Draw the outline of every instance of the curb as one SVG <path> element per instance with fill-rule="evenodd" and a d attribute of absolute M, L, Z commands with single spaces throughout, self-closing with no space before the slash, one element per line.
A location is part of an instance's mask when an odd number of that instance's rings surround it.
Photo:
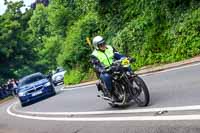
<path fill-rule="evenodd" d="M 2 104 L 8 101 L 13 99 L 15 97 L 12 96 L 10 96 L 5 98 L 1 100 L 0 99 L 0 104 Z"/>
<path fill-rule="evenodd" d="M 65 86 L 63 87 L 67 89 L 70 88 L 81 87 L 85 86 L 94 85 L 96 83 L 97 83 L 98 80 L 94 80 L 94 81 L 87 82 L 74 85 Z"/>
<path fill-rule="evenodd" d="M 165 70 L 168 69 L 170 69 L 183 66 L 192 64 L 199 63 L 200 61 L 200 56 L 198 56 L 196 57 L 182 61 L 177 62 L 168 64 L 161 65 L 156 67 L 145 68 L 138 71 L 136 71 L 136 75 L 137 74 L 139 75 L 152 73 Z"/>
<path fill-rule="evenodd" d="M 198 63 L 200 62 L 200 56 L 195 56 L 197 57 L 193 57 L 193 58 L 182 61 L 177 62 L 168 64 L 166 64 L 154 67 L 155 66 L 151 66 L 148 68 L 144 67 L 146 68 L 140 69 L 141 70 L 134 72 L 139 75 L 148 74 L 161 71 L 168 69 L 170 69 L 183 66 L 191 64 Z M 95 84 L 98 80 L 94 80 L 96 81 L 92 81 L 79 84 L 75 85 L 72 85 L 66 86 L 63 88 L 72 88 L 86 86 Z"/>

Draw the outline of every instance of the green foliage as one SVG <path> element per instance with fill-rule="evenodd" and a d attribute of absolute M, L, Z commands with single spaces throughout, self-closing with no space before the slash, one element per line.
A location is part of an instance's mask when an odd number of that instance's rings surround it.
<path fill-rule="evenodd" d="M 177 60 L 178 60 L 194 56 L 200 53 L 200 43 L 199 45 L 200 39 L 200 35 L 199 37 L 200 29 L 200 8 L 193 10 L 189 10 L 181 20 L 183 22 L 176 24 L 174 28 L 176 30 L 171 30 L 171 35 L 174 35 L 172 36 L 168 36 L 170 40 L 173 40 L 172 55 L 172 59 Z"/>
<path fill-rule="evenodd" d="M 80 83 L 84 76 L 84 75 L 83 71 L 79 68 L 76 68 L 67 73 L 65 73 L 64 80 L 64 84 L 68 85 Z"/>
<path fill-rule="evenodd" d="M 68 24 L 73 17 L 71 16 L 72 14 L 68 8 L 66 8 L 61 4 L 59 4 L 55 2 L 54 4 L 50 4 L 48 8 L 48 20 L 49 24 L 48 29 L 50 34 L 53 35 L 59 35 L 63 37 L 65 37 L 66 33 L 66 29 L 68 25 Z"/>
<path fill-rule="evenodd" d="M 84 71 L 84 76 L 82 80 L 80 81 L 82 82 L 86 82 L 90 81 L 95 80 L 97 79 L 96 74 L 92 68 L 91 67 L 88 71 Z"/>
<path fill-rule="evenodd" d="M 21 2 L 8 2 L 6 3 L 8 7 L 6 11 L 3 15 L 0 16 L 0 63 L 1 61 L 0 70 L 0 78 L 2 77 L 4 81 L 9 78 L 18 78 L 23 75 L 19 72 L 23 70 L 27 65 L 32 65 L 34 60 L 35 55 L 34 54 L 34 49 L 33 49 L 31 44 L 27 41 L 28 37 L 28 33 L 29 33 L 27 29 L 28 28 L 28 24 L 27 19 L 29 19 L 32 13 L 28 12 L 30 14 L 22 14 L 20 10 L 21 7 L 23 7 L 23 2 L 19 1 Z M 31 70 L 30 66 L 27 69 Z"/>
<path fill-rule="evenodd" d="M 146 65 L 172 62 L 181 60 L 195 56 L 200 54 L 200 4 L 199 0 L 52 0 L 47 8 L 40 4 L 38 4 L 35 10 L 30 9 L 23 13 L 19 9 L 24 6 L 22 1 L 16 2 L 6 1 L 7 9 L 5 13 L 0 16 L 0 82 L 7 78 L 18 77 L 37 71 L 46 72 L 59 66 L 63 66 L 68 72 L 65 76 L 65 83 L 70 84 L 77 83 L 81 81 L 95 78 L 94 73 L 90 71 L 91 66 L 89 62 L 89 57 L 92 51 L 86 42 L 86 37 L 93 37 L 97 35 L 101 35 L 105 37 L 107 43 L 112 45 L 118 49 L 121 53 L 134 57 L 138 61 L 132 66 L 136 69 Z"/>
<path fill-rule="evenodd" d="M 119 50 L 124 53 L 129 54 L 131 53 L 129 52 L 136 52 L 136 53 L 140 52 L 145 42 L 146 32 L 149 26 L 150 28 L 152 24 L 151 17 L 149 16 L 142 16 L 132 21 L 125 26 L 123 30 L 120 30 L 117 34 L 115 38 L 113 38 L 113 44 L 116 45 Z"/>
<path fill-rule="evenodd" d="M 76 13 L 80 15 L 81 14 L 85 15 L 89 12 L 95 12 L 96 7 L 97 3 L 97 1 L 95 0 L 80 0 L 76 1 L 75 5 L 76 3 L 76 11 L 77 9 Z"/>
<path fill-rule="evenodd" d="M 46 67 L 43 68 L 55 69 L 57 66 L 56 59 L 61 49 L 62 48 L 60 48 L 63 42 L 64 42 L 60 36 L 52 36 L 50 37 L 45 37 L 44 40 L 44 48 L 40 51 L 41 57 L 41 58 L 40 62 L 43 61 L 43 63 L 38 63 L 41 64 L 42 64 L 46 66 Z"/>
<path fill-rule="evenodd" d="M 76 69 L 72 69 L 70 72 L 66 73 L 65 72 L 64 80 L 64 84 L 66 85 L 77 84 L 81 82 L 85 82 L 90 81 L 96 79 L 96 75 L 93 70 L 93 69 L 90 68 L 88 71 L 85 71 L 81 68 L 74 68 Z"/>
<path fill-rule="evenodd" d="M 61 49 L 63 50 L 61 54 L 58 56 L 58 60 L 59 64 L 64 66 L 67 68 L 71 69 L 78 66 L 78 67 L 87 68 L 88 68 L 89 54 L 90 56 L 91 51 L 89 47 L 86 42 L 86 37 L 88 37 L 92 35 L 97 29 L 97 22 L 96 24 L 97 19 L 96 14 L 92 13 L 88 13 L 88 14 L 82 17 L 72 26 L 71 26 L 69 30 L 67 31 L 68 35 L 65 42 Z"/>
<path fill-rule="evenodd" d="M 47 30 L 48 31 L 47 29 L 48 25 L 48 19 L 47 21 L 48 13 L 47 15 L 46 9 L 42 4 L 38 4 L 35 10 L 34 9 L 33 15 L 30 20 L 29 23 L 31 31 L 32 29 L 33 34 L 35 37 L 35 38 L 40 40 L 43 35 L 47 35 L 48 34 Z"/>
<path fill-rule="evenodd" d="M 177 61 L 197 55 L 200 53 L 199 44 L 199 6 L 196 5 L 200 4 L 196 1 L 182 1 L 184 2 L 176 1 L 149 1 L 131 1 L 135 6 L 131 7 L 130 5 L 124 12 L 129 16 L 132 14 L 134 19 L 129 22 L 127 22 L 123 29 L 118 31 L 116 35 L 112 40 L 113 44 L 122 52 L 135 57 L 137 61 L 134 67 L 138 68 L 145 65 L 159 63 L 163 63 Z M 141 12 L 141 7 L 145 7 L 143 8 L 143 12 Z M 124 19 L 128 20 L 128 17 Z"/>
<path fill-rule="evenodd" d="M 98 0 L 97 7 L 97 11 L 99 19 L 100 34 L 104 36 L 107 40 L 109 44 L 110 43 L 113 36 L 115 36 L 118 31 L 124 26 L 123 15 L 122 13 L 124 9 L 123 8 L 123 1 L 121 0 Z"/>

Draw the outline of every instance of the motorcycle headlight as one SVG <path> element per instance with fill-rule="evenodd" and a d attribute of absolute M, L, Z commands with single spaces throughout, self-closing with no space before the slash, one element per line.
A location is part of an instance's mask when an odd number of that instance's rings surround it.
<path fill-rule="evenodd" d="M 25 96 L 26 92 L 20 92 L 19 91 L 18 96 L 22 97 L 20 96 Z"/>
<path fill-rule="evenodd" d="M 51 85 L 50 81 L 49 83 L 48 81 L 44 86 L 46 87 Z"/>

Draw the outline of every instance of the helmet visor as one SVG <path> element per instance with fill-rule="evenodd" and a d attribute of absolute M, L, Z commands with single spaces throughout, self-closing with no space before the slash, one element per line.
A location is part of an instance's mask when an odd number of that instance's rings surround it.
<path fill-rule="evenodd" d="M 102 43 L 98 44 L 98 48 L 99 47 L 105 46 L 105 43 Z"/>
<path fill-rule="evenodd" d="M 105 41 L 104 40 L 100 41 L 97 45 L 99 47 L 104 46 L 105 45 Z"/>

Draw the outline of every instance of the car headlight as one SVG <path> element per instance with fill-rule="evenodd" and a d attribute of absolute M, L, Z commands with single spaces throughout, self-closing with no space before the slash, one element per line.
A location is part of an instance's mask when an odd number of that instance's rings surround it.
<path fill-rule="evenodd" d="M 52 85 L 50 84 L 52 83 L 48 82 L 43 86 L 47 86 L 45 87 Z"/>
<path fill-rule="evenodd" d="M 20 96 L 25 96 L 26 92 L 20 92 L 19 91 L 18 96 L 22 97 Z"/>

